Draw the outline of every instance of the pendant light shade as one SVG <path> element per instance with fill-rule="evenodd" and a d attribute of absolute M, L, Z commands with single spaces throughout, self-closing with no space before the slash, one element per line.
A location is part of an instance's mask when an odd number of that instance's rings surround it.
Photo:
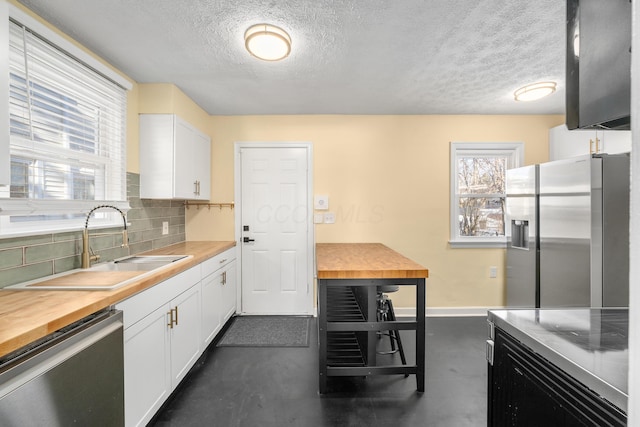
<path fill-rule="evenodd" d="M 540 82 L 528 85 L 527 85 L 519 89 L 514 92 L 514 96 L 516 101 L 532 101 L 540 99 L 551 94 L 555 92 L 556 88 L 556 82 Z"/>
<path fill-rule="evenodd" d="M 245 46 L 248 52 L 258 58 L 267 61 L 277 61 L 285 58 L 291 53 L 291 39 L 288 33 L 279 27 L 267 24 L 258 24 L 247 29 L 244 36 L 245 40 Z"/>

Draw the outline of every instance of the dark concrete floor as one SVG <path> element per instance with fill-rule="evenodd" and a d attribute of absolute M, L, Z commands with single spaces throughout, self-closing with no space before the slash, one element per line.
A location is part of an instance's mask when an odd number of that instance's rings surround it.
<path fill-rule="evenodd" d="M 487 367 L 485 357 L 486 317 L 428 317 L 426 324 L 426 389 L 424 393 L 417 393 L 415 377 L 398 375 L 361 378 L 328 378 L 328 385 L 331 391 L 323 395 L 318 394 L 318 356 L 316 320 L 312 318 L 310 344 L 308 348 L 284 348 L 210 347 L 167 403 L 150 424 L 157 426 L 222 426 L 226 427 L 317 426 L 430 426 L 457 427 L 486 425 L 486 409 Z M 410 331 L 402 331 L 402 337 L 409 364 L 415 360 L 415 339 Z M 388 339 L 380 339 L 380 347 L 388 346 Z M 378 358 L 399 358 L 397 354 Z"/>

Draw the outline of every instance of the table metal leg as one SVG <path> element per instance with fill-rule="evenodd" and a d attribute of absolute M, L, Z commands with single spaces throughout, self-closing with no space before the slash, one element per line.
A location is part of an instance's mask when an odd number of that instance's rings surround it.
<path fill-rule="evenodd" d="M 319 393 L 322 394 L 326 392 L 327 378 L 327 299 L 327 287 L 323 280 L 318 280 L 318 326 L 319 348 Z"/>
<path fill-rule="evenodd" d="M 426 336 L 425 323 L 426 319 L 425 312 L 425 279 L 423 278 L 418 280 L 416 288 L 416 318 L 417 322 L 416 337 L 416 361 L 417 373 L 416 371 L 417 389 L 420 392 L 424 392 L 425 388 L 425 340 Z"/>

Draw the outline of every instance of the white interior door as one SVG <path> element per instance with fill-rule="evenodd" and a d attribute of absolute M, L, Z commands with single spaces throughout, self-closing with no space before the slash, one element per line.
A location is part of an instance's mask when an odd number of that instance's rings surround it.
<path fill-rule="evenodd" d="M 240 235 L 241 253 L 241 311 L 246 314 L 312 314 L 312 285 L 309 272 L 311 247 L 309 240 L 310 219 L 309 176 L 309 147 L 291 146 L 276 147 L 240 147 L 241 213 Z"/>

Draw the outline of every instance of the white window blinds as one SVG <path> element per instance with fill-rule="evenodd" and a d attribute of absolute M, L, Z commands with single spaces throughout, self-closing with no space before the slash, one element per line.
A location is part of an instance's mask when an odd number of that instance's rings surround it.
<path fill-rule="evenodd" d="M 15 21 L 10 20 L 9 48 L 9 97 L 11 176 L 10 199 L 89 201 L 126 201 L 125 140 L 126 90 Z M 86 210 L 86 203 L 78 203 L 82 210 Z"/>

